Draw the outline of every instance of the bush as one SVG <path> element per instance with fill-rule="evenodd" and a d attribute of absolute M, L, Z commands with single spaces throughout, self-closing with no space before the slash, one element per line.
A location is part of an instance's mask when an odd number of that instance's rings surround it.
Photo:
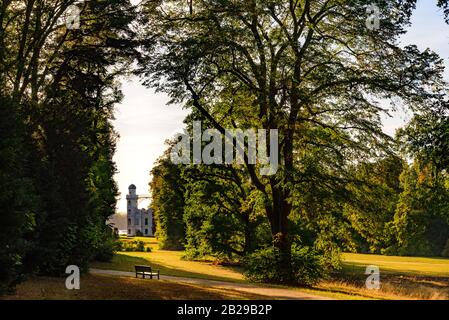
<path fill-rule="evenodd" d="M 122 243 L 115 237 L 111 237 L 101 244 L 97 250 L 95 257 L 95 260 L 103 262 L 107 262 L 111 261 L 115 253 L 116 252 L 122 250 Z"/>
<path fill-rule="evenodd" d="M 310 286 L 316 284 L 319 280 L 325 276 L 325 269 L 323 261 L 317 253 L 309 247 L 299 247 L 295 245 L 292 248 L 292 264 L 293 278 L 294 282 L 300 285 Z"/>
<path fill-rule="evenodd" d="M 274 247 L 267 247 L 253 253 L 246 257 L 245 262 L 245 277 L 254 282 L 279 283 L 284 283 L 286 280 L 281 277 L 282 273 L 279 269 L 279 260 L 280 258 L 279 249 Z M 294 244 L 292 247 L 291 268 L 292 270 L 291 279 L 287 281 L 298 285 L 309 286 L 313 285 L 321 278 L 325 276 L 325 269 L 321 258 L 315 251 L 308 247 L 300 247 Z"/>
<path fill-rule="evenodd" d="M 136 241 L 130 241 L 122 242 L 121 251 L 130 252 L 151 252 L 151 248 L 149 247 L 145 247 L 145 243 L 143 241 L 139 240 L 134 240 Z"/>
<path fill-rule="evenodd" d="M 278 271 L 276 266 L 278 265 L 279 253 L 278 249 L 273 247 L 268 247 L 256 251 L 245 258 L 245 277 L 252 281 L 257 282 L 279 282 L 280 280 Z"/>

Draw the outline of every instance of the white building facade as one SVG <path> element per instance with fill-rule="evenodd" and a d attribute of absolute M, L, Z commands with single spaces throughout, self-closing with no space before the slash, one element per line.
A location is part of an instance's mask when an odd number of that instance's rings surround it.
<path fill-rule="evenodd" d="M 127 236 L 153 236 L 153 217 L 151 209 L 138 209 L 138 203 L 139 197 L 136 193 L 136 187 L 133 183 L 128 188 L 130 193 L 126 196 L 127 204 Z"/>

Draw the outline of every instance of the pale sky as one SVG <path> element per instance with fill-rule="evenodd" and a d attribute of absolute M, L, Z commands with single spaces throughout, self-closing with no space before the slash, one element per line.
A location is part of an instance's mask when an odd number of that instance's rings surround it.
<path fill-rule="evenodd" d="M 168 98 L 162 94 L 156 94 L 153 89 L 146 88 L 141 85 L 138 78 L 133 78 L 124 83 L 122 89 L 124 96 L 123 102 L 116 107 L 114 126 L 120 137 L 117 147 L 117 151 L 114 157 L 119 172 L 115 177 L 118 184 L 121 197 L 117 204 L 117 212 L 126 212 L 125 196 L 128 191 L 128 186 L 132 183 L 136 185 L 138 194 L 149 194 L 148 185 L 150 178 L 149 173 L 155 161 L 163 152 L 166 148 L 164 141 L 172 136 L 177 132 L 182 132 L 184 118 L 187 114 L 187 110 L 183 110 L 180 106 L 166 105 Z M 403 40 L 403 44 L 415 44 L 421 49 L 430 48 L 440 54 L 449 67 L 449 25 L 445 25 L 442 11 L 436 7 L 436 0 L 419 0 L 417 9 L 414 13 L 412 21 L 412 27 Z M 392 135 L 396 129 L 404 124 L 408 117 L 398 112 L 391 118 L 384 120 L 384 128 L 385 132 Z M 143 208 L 148 206 L 148 201 L 143 201 L 138 205 Z M 449 81 L 449 68 L 446 72 L 446 77 Z"/>

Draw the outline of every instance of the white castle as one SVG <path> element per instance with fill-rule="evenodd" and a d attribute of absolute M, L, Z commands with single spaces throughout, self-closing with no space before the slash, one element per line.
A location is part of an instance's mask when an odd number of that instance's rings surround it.
<path fill-rule="evenodd" d="M 126 196 L 127 202 L 127 236 L 153 236 L 153 217 L 151 209 L 138 209 L 138 200 L 148 198 L 148 196 L 140 196 L 136 194 L 136 187 L 133 183 L 128 188 L 130 193 Z"/>

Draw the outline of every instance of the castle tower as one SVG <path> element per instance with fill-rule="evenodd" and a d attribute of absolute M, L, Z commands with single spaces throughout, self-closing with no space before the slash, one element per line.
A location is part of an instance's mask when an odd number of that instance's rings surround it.
<path fill-rule="evenodd" d="M 143 195 L 139 196 L 136 192 L 136 187 L 133 183 L 128 188 L 129 192 L 126 197 L 127 203 L 127 236 L 153 236 L 153 218 L 151 209 L 138 209 L 138 199 L 146 199 L 150 197 L 147 195 Z"/>
<path fill-rule="evenodd" d="M 126 196 L 127 204 L 127 226 L 128 224 L 127 235 L 130 236 L 135 236 L 136 234 L 136 229 L 140 231 L 140 221 L 138 213 L 138 197 L 136 193 L 136 186 L 133 184 L 131 184 L 128 189 L 129 191 L 128 195 Z"/>

